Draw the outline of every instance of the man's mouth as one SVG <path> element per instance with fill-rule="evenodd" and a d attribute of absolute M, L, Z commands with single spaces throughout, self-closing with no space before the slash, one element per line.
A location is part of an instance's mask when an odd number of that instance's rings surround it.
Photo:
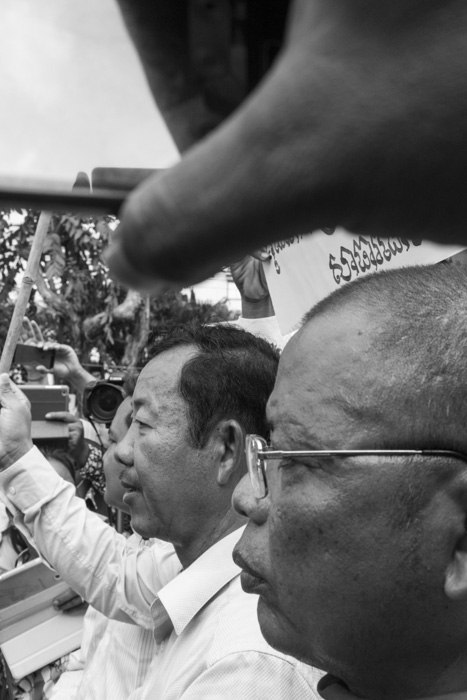
<path fill-rule="evenodd" d="M 129 483 L 125 481 L 121 481 L 121 483 L 124 489 L 128 492 L 135 492 L 139 490 L 140 489 L 138 489 Z"/>
<path fill-rule="evenodd" d="M 265 580 L 248 564 L 238 550 L 234 549 L 233 556 L 234 561 L 242 570 L 241 577 L 240 577 L 243 590 L 248 593 L 260 594 L 265 591 L 267 584 Z"/>
<path fill-rule="evenodd" d="M 120 481 L 124 489 L 128 492 L 133 492 L 140 491 L 140 489 L 137 485 L 135 481 L 124 477 L 125 472 L 122 472 L 119 476 Z"/>

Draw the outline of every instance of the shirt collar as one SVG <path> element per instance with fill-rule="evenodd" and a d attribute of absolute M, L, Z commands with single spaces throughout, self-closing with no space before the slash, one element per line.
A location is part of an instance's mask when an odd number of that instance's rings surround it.
<path fill-rule="evenodd" d="M 160 590 L 158 597 L 164 606 L 173 624 L 174 629 L 177 635 L 181 633 L 199 611 L 227 584 L 241 572 L 240 568 L 233 562 L 232 555 L 233 548 L 240 538 L 245 526 L 243 526 L 217 542 L 164 587 Z"/>

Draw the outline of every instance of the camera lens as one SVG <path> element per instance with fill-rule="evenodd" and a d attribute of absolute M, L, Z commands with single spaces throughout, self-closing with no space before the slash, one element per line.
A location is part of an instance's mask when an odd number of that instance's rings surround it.
<path fill-rule="evenodd" d="M 86 391 L 84 403 L 84 413 L 85 417 L 95 420 L 96 422 L 108 424 L 113 420 L 118 407 L 122 402 L 124 398 L 124 393 L 122 388 L 111 383 L 105 382 L 98 382 L 88 391 Z"/>

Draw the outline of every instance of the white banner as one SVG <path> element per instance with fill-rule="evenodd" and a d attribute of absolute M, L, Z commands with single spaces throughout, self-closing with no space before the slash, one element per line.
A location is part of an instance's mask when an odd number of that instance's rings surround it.
<path fill-rule="evenodd" d="M 461 251 L 461 247 L 439 245 L 424 240 L 412 241 L 402 238 L 383 239 L 378 237 L 354 235 L 341 229 L 327 231 L 317 231 L 310 235 L 299 235 L 271 245 L 267 249 L 272 257 L 264 266 L 271 296 L 281 330 L 284 335 L 297 328 L 304 314 L 315 304 L 336 289 L 357 278 L 378 271 L 417 265 L 434 264 Z"/>

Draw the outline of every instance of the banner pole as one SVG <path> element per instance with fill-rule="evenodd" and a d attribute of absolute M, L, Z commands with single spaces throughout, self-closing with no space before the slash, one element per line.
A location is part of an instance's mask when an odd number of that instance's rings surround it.
<path fill-rule="evenodd" d="M 9 372 L 12 362 L 16 346 L 20 337 L 24 318 L 32 289 L 38 274 L 40 274 L 40 261 L 44 246 L 46 236 L 48 231 L 52 216 L 51 212 L 42 212 L 39 217 L 37 227 L 33 239 L 25 271 L 13 312 L 4 346 L 0 360 L 0 373 Z"/>

